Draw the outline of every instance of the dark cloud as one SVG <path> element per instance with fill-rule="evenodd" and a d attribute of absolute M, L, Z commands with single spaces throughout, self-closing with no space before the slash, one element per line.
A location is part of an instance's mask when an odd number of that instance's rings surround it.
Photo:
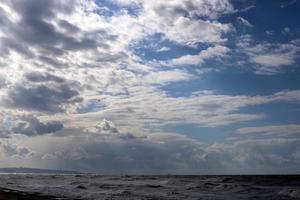
<path fill-rule="evenodd" d="M 71 14 L 79 3 L 74 1 L 65 1 L 51 0 L 47 1 L 31 0 L 26 1 L 12 0 L 9 6 L 17 12 L 20 17 L 19 22 L 12 22 L 7 17 L 8 14 L 0 11 L 0 25 L 4 27 L 3 30 L 6 36 L 0 39 L 1 47 L 0 51 L 3 56 L 13 50 L 22 54 L 29 58 L 37 57 L 42 62 L 58 67 L 60 67 L 65 63 L 61 63 L 52 56 L 56 56 L 61 55 L 69 51 L 86 50 L 95 50 L 99 47 L 105 49 L 109 49 L 108 41 L 115 40 L 116 36 L 111 35 L 105 30 L 99 30 L 91 32 L 84 32 L 75 25 L 66 20 L 60 20 L 56 23 L 52 22 L 57 20 L 56 18 L 56 13 Z M 36 56 L 28 47 L 37 48 Z M 58 29 L 64 30 L 63 32 Z"/>
<path fill-rule="evenodd" d="M 51 113 L 56 113 L 65 111 L 65 106 L 77 103 L 83 100 L 79 95 L 77 88 L 77 84 L 74 82 L 68 82 L 62 78 L 48 73 L 31 72 L 24 75 L 24 76 L 27 81 L 23 81 L 23 84 L 17 84 L 11 87 L 6 100 L 6 104 L 9 106 L 26 110 L 30 110 Z"/>
<path fill-rule="evenodd" d="M 56 27 L 48 21 L 55 16 L 55 13 L 59 12 L 68 13 L 72 12 L 74 3 L 70 2 L 66 2 L 62 3 L 61 1 L 47 1 L 31 0 L 29 1 L 16 1 L 13 7 L 20 13 L 22 17 L 19 26 L 16 26 L 17 29 L 15 33 L 20 40 L 24 42 L 34 45 L 42 46 L 44 48 L 56 46 L 59 46 L 66 50 L 94 49 L 100 44 L 92 38 L 85 37 L 80 39 L 72 37 L 68 34 L 64 34 L 58 31 Z M 73 29 L 74 30 L 76 26 L 64 20 L 59 23 L 64 29 L 68 28 L 69 30 Z"/>
<path fill-rule="evenodd" d="M 76 26 L 65 20 L 60 20 L 59 23 L 60 27 L 64 28 L 67 32 L 72 33 L 76 33 L 80 31 L 80 29 Z"/>
<path fill-rule="evenodd" d="M 5 31 L 6 27 L 6 26 L 10 21 L 6 15 L 6 12 L 2 9 L 4 8 L 0 7 L 0 20 L 1 30 L 3 28 Z"/>
<path fill-rule="evenodd" d="M 11 129 L 12 133 L 23 134 L 29 136 L 33 136 L 47 134 L 56 132 L 63 129 L 64 126 L 63 125 L 60 121 L 51 121 L 46 123 L 42 123 L 39 119 L 33 116 L 21 116 Z"/>
<path fill-rule="evenodd" d="M 0 38 L 0 43 L 1 47 L 0 52 L 2 56 L 9 54 L 11 50 L 13 50 L 19 53 L 28 58 L 32 58 L 34 57 L 34 53 L 26 46 L 23 44 L 16 41 L 12 40 L 8 38 L 2 37 L 4 38 Z"/>
<path fill-rule="evenodd" d="M 24 75 L 26 79 L 32 82 L 45 82 L 52 81 L 61 83 L 66 81 L 63 78 L 47 73 L 33 72 L 29 72 Z"/>
<path fill-rule="evenodd" d="M 8 104 L 12 106 L 17 108 L 21 108 L 27 110 L 34 110 L 51 113 L 63 112 L 65 110 L 62 105 L 68 104 L 72 104 L 83 101 L 79 95 L 78 91 L 74 89 L 70 88 L 68 84 L 55 85 L 55 87 L 50 87 L 46 84 L 42 85 L 34 86 L 30 87 L 26 87 L 21 85 L 17 85 L 13 87 L 9 94 Z"/>
<path fill-rule="evenodd" d="M 6 130 L 2 130 L 1 128 L 0 133 L 0 137 L 1 139 L 5 138 L 9 138 L 9 134 Z"/>
<path fill-rule="evenodd" d="M 6 78 L 5 78 L 1 76 L 0 77 L 0 89 L 6 87 L 7 85 L 7 83 Z"/>

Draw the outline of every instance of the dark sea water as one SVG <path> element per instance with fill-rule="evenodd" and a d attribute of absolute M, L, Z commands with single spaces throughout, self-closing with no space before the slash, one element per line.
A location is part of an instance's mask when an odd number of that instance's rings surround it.
<path fill-rule="evenodd" d="M 63 199 L 67 200 L 76 199 L 92 200 L 96 199 L 139 200 L 171 200 L 175 199 L 194 200 L 201 200 L 226 199 L 230 200 L 249 199 L 283 200 L 292 199 L 300 199 L 300 176 L 281 176 L 277 175 L 259 176 L 181 176 L 166 175 L 164 176 L 148 175 L 113 176 L 85 174 L 77 175 L 47 175 L 25 174 L 2 174 L 0 177 L 0 200 L 24 200 Z"/>

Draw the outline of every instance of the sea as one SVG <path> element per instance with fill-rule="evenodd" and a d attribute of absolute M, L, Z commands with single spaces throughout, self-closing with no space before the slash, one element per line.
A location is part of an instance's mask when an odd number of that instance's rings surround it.
<path fill-rule="evenodd" d="M 29 198 L 23 198 L 30 200 L 30 195 L 39 195 L 40 200 L 46 199 L 61 200 L 122 200 L 182 200 L 235 200 L 252 199 L 277 200 L 300 199 L 300 175 L 111 175 L 89 174 L 0 174 L 0 191 L 9 192 L 21 193 Z M 0 193 L 0 199 L 6 199 L 2 196 Z"/>

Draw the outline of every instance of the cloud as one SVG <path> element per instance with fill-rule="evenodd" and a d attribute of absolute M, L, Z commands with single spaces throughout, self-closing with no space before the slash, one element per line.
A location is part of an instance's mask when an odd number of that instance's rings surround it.
<path fill-rule="evenodd" d="M 275 125 L 267 126 L 249 127 L 245 127 L 237 129 L 236 132 L 238 134 L 262 134 L 272 136 L 272 135 L 277 136 L 275 135 L 282 136 L 288 136 L 294 134 L 299 134 L 300 132 L 300 125 L 294 124 L 289 124 L 285 125 Z"/>
<path fill-rule="evenodd" d="M 141 11 L 137 17 L 128 16 L 118 17 L 113 17 L 113 19 L 122 19 L 122 22 L 128 22 L 131 28 L 132 29 L 127 31 L 127 35 L 130 39 L 134 37 L 136 41 L 146 36 L 152 35 L 156 33 L 160 33 L 167 37 L 168 39 L 181 45 L 196 46 L 200 43 L 216 43 L 226 41 L 226 40 L 222 35 L 232 30 L 232 26 L 229 24 L 218 23 L 215 19 L 224 14 L 233 11 L 233 6 L 227 0 L 205 1 L 199 0 L 191 2 L 191 1 L 178 0 L 170 2 L 168 1 L 162 1 L 154 3 L 149 1 L 145 1 L 134 1 L 136 5 L 138 5 Z M 120 5 L 124 5 L 123 1 L 117 1 Z M 117 26 L 118 26 L 120 22 L 115 21 Z"/>
<path fill-rule="evenodd" d="M 90 133 L 99 135 L 102 137 L 103 137 L 104 142 L 106 140 L 122 140 L 120 141 L 127 140 L 131 140 L 139 138 L 139 137 L 134 135 L 131 133 L 127 132 L 123 132 L 118 129 L 113 122 L 105 119 L 102 120 L 102 121 L 98 123 L 94 126 L 84 129 L 84 132 L 91 134 Z"/>
<path fill-rule="evenodd" d="M 221 166 L 229 170 L 229 173 L 248 173 L 252 174 L 263 173 L 270 174 L 286 172 L 288 171 L 292 173 L 298 171 L 298 163 L 295 157 L 298 151 L 299 139 L 293 139 L 281 138 L 273 139 L 270 138 L 266 139 L 248 139 L 232 141 L 227 143 L 218 143 L 211 145 L 206 148 L 207 155 L 207 159 L 210 160 L 215 159 L 219 162 Z"/>
<path fill-rule="evenodd" d="M 190 46 L 194 46 L 198 44 L 199 43 L 217 43 L 226 41 L 226 39 L 222 39 L 222 34 L 230 31 L 231 30 L 231 26 L 218 23 L 213 23 L 205 21 L 192 21 L 189 19 L 182 17 L 180 17 L 175 21 L 173 26 L 165 33 L 167 37 L 173 41 Z M 183 33 L 182 30 L 186 30 Z"/>
<path fill-rule="evenodd" d="M 5 77 L 0 76 L 0 89 L 5 87 L 6 85 L 7 87 L 6 78 Z"/>
<path fill-rule="evenodd" d="M 65 111 L 65 106 L 77 103 L 82 101 L 82 99 L 79 95 L 79 92 L 75 89 L 77 85 L 73 83 L 69 83 L 62 78 L 46 73 L 45 74 L 35 72 L 37 73 L 28 73 L 24 75 L 28 82 L 23 85 L 19 84 L 14 85 L 9 91 L 8 96 L 6 100 L 6 104 L 12 107 L 26 110 L 41 111 L 39 112 L 54 113 L 61 112 Z"/>
<path fill-rule="evenodd" d="M 20 147 L 20 146 L 13 145 L 7 142 L 0 142 L 0 154 L 4 154 L 5 156 L 12 157 L 17 158 L 15 157 L 21 158 L 34 156 L 32 155 L 36 154 L 32 151 L 24 147 Z"/>
<path fill-rule="evenodd" d="M 285 27 L 282 31 L 282 34 L 287 35 L 291 34 L 291 29 L 289 27 Z"/>
<path fill-rule="evenodd" d="M 157 4 L 155 3 L 142 0 L 143 4 L 145 9 L 148 8 L 152 8 L 154 11 L 163 16 L 167 15 L 172 16 L 187 14 L 190 17 L 194 16 L 203 17 L 207 17 L 213 19 L 217 18 L 220 15 L 231 12 L 233 11 L 233 7 L 231 3 L 230 2 L 226 0 L 206 1 L 200 0 L 192 1 L 176 0 L 172 2 L 164 1 L 160 2 Z M 166 8 L 169 12 L 163 12 Z"/>
<path fill-rule="evenodd" d="M 286 65 L 290 65 L 294 63 L 294 61 L 289 55 L 275 54 L 266 54 L 264 55 L 258 55 L 252 58 L 251 61 L 258 64 L 268 67 L 277 67 Z"/>
<path fill-rule="evenodd" d="M 55 82 L 60 83 L 65 82 L 65 79 L 49 73 L 33 72 L 28 72 L 24 75 L 27 80 L 31 82 Z"/>
<path fill-rule="evenodd" d="M 7 18 L 5 21 L 5 29 L 3 29 L 3 35 L 0 39 L 3 54 L 1 55 L 7 57 L 11 56 L 16 52 L 20 53 L 27 59 L 31 59 L 35 61 L 34 65 L 37 65 L 39 61 L 43 65 L 54 67 L 68 67 L 68 63 L 73 59 L 69 52 L 89 51 L 95 53 L 100 49 L 104 49 L 108 51 L 110 48 L 109 42 L 116 40 L 116 36 L 109 34 L 106 30 L 98 28 L 93 30 L 82 30 L 78 27 L 73 17 L 73 22 L 66 20 L 72 16 L 80 17 L 80 11 L 82 4 L 78 1 L 66 1 L 62 2 L 55 0 L 47 1 L 43 3 L 36 0 L 31 0 L 26 2 L 18 1 L 4 1 L 5 8 L 9 8 L 10 13 L 6 13 L 6 15 L 16 16 L 14 20 Z M 92 1 L 86 1 L 85 6 L 92 6 Z"/>
<path fill-rule="evenodd" d="M 16 39 L 23 43 L 30 45 L 35 45 L 44 50 L 48 48 L 50 49 L 59 46 L 66 50 L 89 49 L 94 49 L 99 43 L 95 40 L 86 36 L 80 39 L 71 37 L 70 35 L 64 34 L 58 31 L 56 26 L 49 22 L 53 18 L 54 18 L 57 12 L 67 14 L 71 14 L 74 10 L 78 4 L 78 2 L 71 3 L 66 1 L 67 2 L 62 2 L 54 0 L 52 1 L 41 2 L 36 0 L 31 0 L 26 2 L 18 1 L 12 2 L 13 6 L 12 7 L 19 15 L 20 19 L 18 23 L 12 25 L 12 32 L 15 36 L 14 39 Z M 59 23 L 66 29 L 66 21 L 65 23 Z M 69 30 L 71 25 L 69 24 Z M 73 29 L 75 26 L 73 24 Z M 36 37 L 31 37 L 34 35 Z"/>
<path fill-rule="evenodd" d="M 162 47 L 158 49 L 157 48 L 156 52 L 161 52 L 170 51 L 171 49 L 167 47 Z"/>
<path fill-rule="evenodd" d="M 93 136 L 92 138 L 87 135 L 70 139 L 72 138 L 64 138 L 68 141 L 57 141 L 53 150 L 42 156 L 44 161 L 55 162 L 59 161 L 60 164 L 66 168 L 73 169 L 78 169 L 83 167 L 104 172 L 116 172 L 120 170 L 127 172 L 138 172 L 151 173 L 167 170 L 176 172 L 178 170 L 187 173 L 192 163 L 195 168 L 200 167 L 203 162 L 203 156 L 204 152 L 198 142 L 176 133 L 161 133 L 157 134 L 154 134 L 148 137 L 129 139 L 107 140 L 101 135 Z M 52 142 L 53 138 L 50 138 L 51 144 Z"/>
<path fill-rule="evenodd" d="M 278 92 L 273 95 L 273 99 L 277 101 L 292 101 L 297 103 L 298 102 L 299 104 L 300 96 L 300 91 L 298 90 L 286 90 Z"/>
<path fill-rule="evenodd" d="M 101 99 L 101 109 L 92 113 L 87 113 L 82 116 L 78 115 L 74 116 L 69 125 L 72 127 L 80 127 L 84 128 L 89 125 L 80 119 L 90 118 L 94 120 L 101 118 L 108 118 L 118 124 L 125 132 L 129 132 L 137 135 L 141 134 L 146 135 L 169 125 L 180 124 L 193 124 L 204 127 L 216 127 L 227 126 L 241 122 L 259 120 L 268 117 L 266 114 L 261 112 L 253 113 L 242 112 L 243 108 L 272 103 L 282 103 L 297 104 L 300 96 L 298 90 L 290 91 L 282 91 L 270 95 L 264 96 L 230 95 L 224 95 L 216 94 L 212 91 L 208 92 L 197 92 L 191 95 L 177 97 L 172 96 L 155 88 L 136 86 L 128 89 L 127 93 L 112 97 L 107 94 L 100 95 L 96 99 Z"/>
<path fill-rule="evenodd" d="M 241 50 L 244 53 L 248 56 L 249 62 L 255 64 L 254 69 L 256 73 L 261 74 L 268 74 L 270 75 L 278 73 L 283 69 L 281 68 L 294 65 L 299 57 L 300 45 L 299 40 L 292 40 L 287 43 L 274 43 L 262 42 L 258 44 L 254 44 L 253 38 L 249 35 L 243 35 L 239 40 L 237 45 Z"/>
<path fill-rule="evenodd" d="M 218 46 L 210 47 L 207 49 L 202 51 L 197 55 L 187 55 L 177 58 L 171 60 L 170 63 L 172 65 L 183 65 L 181 66 L 188 65 L 200 65 L 206 60 L 214 58 L 220 58 L 224 57 L 229 53 L 230 49 L 226 47 L 217 45 Z"/>
<path fill-rule="evenodd" d="M 162 84 L 160 85 L 168 84 L 173 82 L 186 81 L 193 79 L 197 78 L 196 77 L 184 71 L 178 70 L 171 70 L 167 71 L 162 71 L 152 72 L 142 77 L 141 83 L 142 82 L 149 84 Z"/>
<path fill-rule="evenodd" d="M 78 92 L 72 89 L 67 85 L 59 85 L 58 88 L 52 88 L 45 85 L 41 85 L 34 87 L 24 87 L 20 85 L 16 85 L 13 89 L 9 94 L 8 105 L 16 108 L 20 108 L 26 110 L 32 110 L 44 112 L 51 113 L 63 112 L 65 109 L 61 106 L 63 105 L 76 103 L 81 101 L 82 99 L 78 97 Z"/>
<path fill-rule="evenodd" d="M 289 166 L 293 167 L 297 166 L 295 162 L 290 153 L 296 151 L 299 144 L 299 139 L 265 139 L 257 140 L 253 140 L 243 141 L 236 142 L 234 147 L 243 151 L 238 152 L 235 159 L 242 164 L 246 165 L 250 163 L 254 163 L 251 165 L 256 165 L 257 170 L 259 171 L 259 168 L 267 168 L 272 169 L 271 165 L 276 166 L 287 167 Z M 276 167 L 274 167 L 273 170 L 280 170 Z M 289 145 L 289 149 L 287 148 Z"/>
<path fill-rule="evenodd" d="M 287 170 L 292 173 L 299 172 L 297 156 L 299 151 L 299 140 L 287 138 L 267 139 L 258 139 L 238 140 L 226 142 L 221 142 L 209 144 L 200 142 L 177 133 L 154 133 L 144 137 L 137 138 L 134 140 L 110 140 L 104 139 L 103 135 L 82 135 L 70 138 L 47 138 L 47 140 L 39 141 L 39 145 L 36 145 L 37 141 L 30 143 L 36 152 L 40 152 L 38 148 L 42 143 L 43 149 L 48 149 L 46 153 L 41 152 L 35 157 L 37 163 L 39 155 L 44 162 L 55 163 L 60 163 L 60 166 L 69 169 L 87 169 L 92 171 L 111 172 L 116 172 L 120 170 L 129 173 L 135 172 L 146 173 L 164 172 L 175 173 L 248 173 L 252 174 L 263 173 L 277 173 L 282 172 L 282 169 Z"/>
<path fill-rule="evenodd" d="M 91 132 L 103 134 L 110 134 L 119 133 L 119 130 L 117 129 L 112 121 L 109 121 L 105 119 L 104 119 L 94 127 L 87 129 L 86 130 L 86 131 Z"/>
<path fill-rule="evenodd" d="M 17 134 L 23 134 L 29 136 L 36 136 L 45 134 L 54 133 L 63 129 L 64 127 L 64 125 L 59 121 L 52 121 L 44 123 L 42 122 L 37 118 L 33 116 L 22 116 L 20 117 L 19 117 L 11 129 L 11 132 Z"/>
<path fill-rule="evenodd" d="M 291 0 L 282 2 L 281 3 L 280 7 L 283 8 L 285 8 L 294 4 L 298 2 L 298 0 Z"/>
<path fill-rule="evenodd" d="M 253 26 L 249 21 L 242 17 L 237 17 L 238 22 L 245 26 L 252 28 Z"/>

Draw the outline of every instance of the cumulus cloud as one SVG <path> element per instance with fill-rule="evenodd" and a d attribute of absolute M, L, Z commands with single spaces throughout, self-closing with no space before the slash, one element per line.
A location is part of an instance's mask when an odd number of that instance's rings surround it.
<path fill-rule="evenodd" d="M 117 130 L 119 129 L 117 129 L 112 121 L 109 121 L 105 119 L 104 118 L 101 122 L 96 125 L 94 126 L 96 127 L 88 128 L 87 131 L 97 133 L 104 134 L 108 133 L 107 134 L 113 133 L 112 134 L 120 132 Z"/>
<path fill-rule="evenodd" d="M 96 124 L 96 125 L 85 129 L 84 132 L 88 133 L 89 134 L 91 133 L 99 135 L 103 137 L 103 140 L 119 140 L 123 141 L 124 140 L 130 140 L 139 138 L 136 136 L 131 133 L 127 132 L 123 132 L 118 129 L 113 122 L 105 119 L 102 120 L 102 121 Z"/>

